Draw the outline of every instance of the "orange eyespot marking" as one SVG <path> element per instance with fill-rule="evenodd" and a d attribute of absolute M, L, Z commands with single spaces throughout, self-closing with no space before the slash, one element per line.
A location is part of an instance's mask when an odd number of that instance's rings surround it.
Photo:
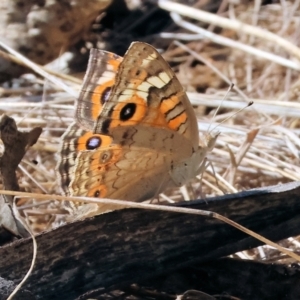
<path fill-rule="evenodd" d="M 115 80 L 113 79 L 102 84 L 97 86 L 94 90 L 91 98 L 92 106 L 92 112 L 91 112 L 93 120 L 96 120 L 99 115 L 100 112 L 104 103 L 108 100 L 110 93 L 110 92 L 112 88 L 115 83 Z"/>
<path fill-rule="evenodd" d="M 176 105 L 180 103 L 179 98 L 175 95 L 174 95 L 169 98 L 165 99 L 162 100 L 160 107 L 160 111 L 164 114 L 166 115 L 167 114 L 174 109 Z"/>
<path fill-rule="evenodd" d="M 93 150 L 100 147 L 106 147 L 112 144 L 112 138 L 109 136 L 97 134 L 93 134 L 92 132 L 86 132 L 85 134 L 77 139 L 77 146 L 76 150 L 79 151 L 89 150 Z"/>
<path fill-rule="evenodd" d="M 110 147 L 103 151 L 95 151 L 91 157 L 90 160 L 90 170 L 95 171 L 95 173 L 104 172 L 113 164 L 119 161 L 119 160 L 121 156 L 121 149 L 119 146 L 115 145 Z"/>
<path fill-rule="evenodd" d="M 101 185 L 97 186 L 89 190 L 88 191 L 87 196 L 89 197 L 104 198 L 107 194 L 107 189 L 105 185 Z"/>
<path fill-rule="evenodd" d="M 128 74 L 128 78 L 130 78 L 130 82 L 133 84 L 133 88 L 137 88 L 138 86 L 144 82 L 148 75 L 148 73 L 143 69 L 141 70 L 137 67 L 133 67 L 135 68 L 131 68 L 129 73 Z"/>
<path fill-rule="evenodd" d="M 130 97 L 124 102 L 121 102 L 116 105 L 112 114 L 112 120 L 110 126 L 112 127 L 116 127 L 121 125 L 124 126 L 132 125 L 136 124 L 142 120 L 145 116 L 147 111 L 147 105 L 145 101 L 142 97 L 139 97 L 138 95 L 134 95 Z"/>
<path fill-rule="evenodd" d="M 173 119 L 168 122 L 168 127 L 174 130 L 180 129 L 179 128 L 180 126 L 186 122 L 187 118 L 187 114 L 184 112 L 181 113 L 181 114 L 177 116 Z"/>

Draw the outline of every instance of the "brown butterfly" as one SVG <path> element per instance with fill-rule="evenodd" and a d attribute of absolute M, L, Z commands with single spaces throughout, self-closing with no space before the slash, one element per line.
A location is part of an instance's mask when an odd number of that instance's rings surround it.
<path fill-rule="evenodd" d="M 157 195 L 167 187 L 181 186 L 189 180 L 199 174 L 205 156 L 214 146 L 217 136 L 208 135 L 206 140 L 199 140 L 199 135 L 196 116 L 184 90 L 169 65 L 153 47 L 145 43 L 139 42 L 133 42 L 123 58 L 115 54 L 95 49 L 91 50 L 90 58 L 87 71 L 76 107 L 76 122 L 70 126 L 62 138 L 61 157 L 57 168 L 59 172 L 61 187 L 67 195 L 85 196 L 140 201 L 148 199 Z"/>

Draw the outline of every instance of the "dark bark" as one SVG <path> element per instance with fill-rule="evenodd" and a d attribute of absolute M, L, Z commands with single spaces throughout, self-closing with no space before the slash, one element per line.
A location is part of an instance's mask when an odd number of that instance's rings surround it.
<path fill-rule="evenodd" d="M 167 292 L 168 296 L 184 294 L 188 290 L 196 290 L 211 295 L 219 295 L 220 300 L 220 294 L 228 296 L 224 299 L 236 299 L 251 300 L 256 299 L 263 300 L 265 299 L 296 300 L 300 299 L 300 270 L 298 265 L 294 265 L 290 267 L 284 265 L 268 264 L 251 261 L 232 259 L 227 258 L 194 265 L 165 275 L 140 283 L 140 290 L 134 286 L 123 290 L 127 292 L 139 295 L 148 290 L 156 291 L 162 293 Z M 96 295 L 90 295 L 90 299 L 94 297 L 97 299 L 101 297 L 101 292 Z M 203 299 L 201 298 L 187 298 L 190 299 Z M 236 298 L 228 298 L 229 295 Z M 89 298 L 81 298 L 81 300 Z"/>
<path fill-rule="evenodd" d="M 15 286 L 14 282 L 6 280 L 1 277 L 0 278 L 0 300 L 6 300 L 13 290 L 14 290 Z M 36 299 L 31 292 L 21 289 L 18 294 L 14 297 L 14 300 L 24 300 L 22 299 L 30 300 L 34 300 Z"/>
<path fill-rule="evenodd" d="M 42 234 L 37 237 L 38 253 L 36 264 L 33 272 L 26 284 L 25 288 L 33 292 L 37 299 L 73 299 L 87 291 L 97 288 L 122 286 L 187 266 L 221 257 L 239 251 L 260 245 L 260 242 L 230 226 L 219 221 L 207 217 L 175 213 L 129 209 L 114 212 L 66 225 L 50 232 Z M 203 201 L 196 201 L 182 204 L 182 206 L 198 209 L 210 210 L 222 214 L 263 235 L 275 241 L 294 235 L 300 234 L 300 203 L 299 199 L 300 183 L 293 183 L 209 199 L 207 203 Z M 0 274 L 3 278 L 19 282 L 29 268 L 32 255 L 32 243 L 29 239 L 19 240 L 0 249 Z"/>

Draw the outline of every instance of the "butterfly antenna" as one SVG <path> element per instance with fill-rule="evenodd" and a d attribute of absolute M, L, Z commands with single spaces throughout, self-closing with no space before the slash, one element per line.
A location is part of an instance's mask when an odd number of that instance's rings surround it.
<path fill-rule="evenodd" d="M 223 120 L 211 130 L 213 131 L 220 125 L 227 121 L 229 119 L 233 117 L 245 109 L 253 105 L 254 102 L 253 101 L 249 101 L 246 106 L 245 106 L 234 113 Z"/>
<path fill-rule="evenodd" d="M 220 104 L 217 108 L 213 115 L 212 120 L 214 120 L 223 103 L 224 101 L 227 97 L 230 91 L 233 89 L 234 85 L 235 84 L 231 83 L 227 91 L 222 100 Z M 210 130 L 210 128 L 212 124 L 211 122 L 210 124 L 207 131 L 208 133 Z"/>

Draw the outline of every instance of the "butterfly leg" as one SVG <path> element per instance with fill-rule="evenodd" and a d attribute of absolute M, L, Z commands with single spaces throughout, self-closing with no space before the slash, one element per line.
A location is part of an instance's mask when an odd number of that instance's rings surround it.
<path fill-rule="evenodd" d="M 212 162 L 210 161 L 206 158 L 202 167 L 202 169 L 199 174 L 200 176 L 200 191 L 199 191 L 201 199 L 204 199 L 205 197 L 206 196 L 202 193 L 202 189 L 203 177 L 205 171 L 208 167 L 209 166 L 211 167 L 213 174 L 214 179 L 215 177 L 216 184 L 216 188 L 219 189 L 220 192 L 223 192 L 223 194 L 226 194 L 226 190 L 225 192 L 224 189 L 222 189 L 219 183 L 218 177 L 213 166 Z"/>
<path fill-rule="evenodd" d="M 166 173 L 163 177 L 163 178 L 155 193 L 153 197 L 151 198 L 150 203 L 153 203 L 154 199 L 157 199 L 158 203 L 162 202 L 160 200 L 160 195 L 159 197 L 160 193 L 164 190 L 163 189 L 162 187 L 166 185 L 167 180 L 167 176 Z"/>
<path fill-rule="evenodd" d="M 207 159 L 206 157 L 205 157 L 202 164 L 201 164 L 199 168 L 200 182 L 200 188 L 199 195 L 200 193 L 200 198 L 205 200 L 205 195 L 203 193 L 202 188 L 203 176 L 206 169 L 208 165 L 207 163 L 206 165 Z"/>
<path fill-rule="evenodd" d="M 209 166 L 211 166 L 214 177 L 216 181 L 216 186 L 217 186 L 219 190 L 223 192 L 223 194 L 226 194 L 226 192 L 219 183 L 218 177 L 216 172 L 215 171 L 214 167 L 211 161 L 208 161 L 208 163 L 206 167 L 207 168 Z"/>

